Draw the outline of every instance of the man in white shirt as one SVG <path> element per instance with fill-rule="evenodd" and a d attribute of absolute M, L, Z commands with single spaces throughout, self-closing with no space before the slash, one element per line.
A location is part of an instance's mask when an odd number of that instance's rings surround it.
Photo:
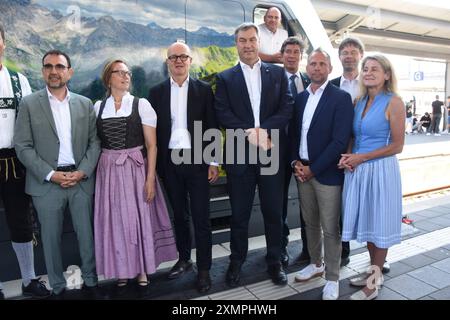
<path fill-rule="evenodd" d="M 224 152 L 227 177 L 232 213 L 231 222 L 230 264 L 226 276 L 226 283 L 232 287 L 238 286 L 240 281 L 240 270 L 246 258 L 248 249 L 248 227 L 257 185 L 260 202 L 260 207 L 264 220 L 267 249 L 266 261 L 268 266 L 268 272 L 273 282 L 278 285 L 287 285 L 287 276 L 280 262 L 282 225 L 281 217 L 282 205 L 282 189 L 284 173 L 285 150 L 287 142 L 285 128 L 292 114 L 292 97 L 289 93 L 287 77 L 284 70 L 278 66 L 261 62 L 258 56 L 259 43 L 258 28 L 252 23 L 243 23 L 235 31 L 235 39 L 240 61 L 237 65 L 217 75 L 215 108 L 218 122 L 227 132 Z M 255 146 L 260 154 L 264 152 L 271 154 L 272 159 L 278 159 L 278 165 L 273 173 L 264 173 L 266 165 L 261 163 L 260 158 L 256 161 L 251 161 L 250 151 Z M 234 133 L 250 132 L 247 142 L 235 143 L 237 139 L 232 137 Z M 278 132 L 279 139 L 268 144 L 267 134 L 275 137 Z M 260 133 L 264 133 L 262 139 L 257 140 L 252 138 Z M 277 147 L 272 149 L 270 144 Z"/>
<path fill-rule="evenodd" d="M 359 94 L 360 89 L 358 75 L 359 77 L 359 64 L 364 55 L 364 45 L 358 38 L 352 37 L 347 37 L 340 43 L 338 51 L 340 60 L 343 67 L 343 75 L 332 80 L 330 82 L 334 85 L 347 92 L 351 95 L 352 101 L 354 103 Z M 349 264 L 350 260 L 350 246 L 349 242 L 342 242 L 342 247 L 341 266 L 345 266 Z M 341 231 L 342 229 L 342 219 L 341 221 Z"/>
<path fill-rule="evenodd" d="M 9 70 L 1 63 L 6 45 L 4 27 L 0 23 L 0 195 L 4 204 L 7 224 L 10 232 L 12 245 L 19 263 L 22 279 L 22 292 L 24 296 L 43 297 L 50 295 L 43 281 L 36 277 L 34 267 L 33 241 L 33 233 L 30 212 L 30 198 L 25 192 L 25 170 L 23 166 L 18 160 L 14 148 L 13 140 L 14 130 L 19 104 L 23 96 L 31 94 L 31 89 L 27 79 L 22 74 Z M 0 282 L 0 300 L 4 298 Z"/>
<path fill-rule="evenodd" d="M 90 100 L 67 90 L 67 83 L 73 75 L 70 59 L 64 52 L 53 50 L 46 53 L 42 60 L 42 74 L 47 87 L 22 99 L 14 134 L 15 148 L 19 159 L 27 169 L 25 191 L 31 196 L 39 218 L 46 265 L 50 284 L 56 297 L 61 297 L 65 290 L 66 282 L 63 273 L 61 239 L 63 231 L 64 212 L 69 207 L 80 250 L 82 276 L 84 281 L 83 289 L 90 295 L 98 296 L 93 237 L 93 199 L 95 170 L 100 151 L 100 144 L 97 137 L 95 112 Z"/>
<path fill-rule="evenodd" d="M 263 62 L 278 63 L 282 63 L 282 55 L 280 49 L 285 39 L 288 38 L 288 34 L 286 30 L 280 28 L 282 19 L 280 10 L 275 7 L 270 7 L 266 12 L 264 16 L 264 23 L 258 26 L 259 30 L 260 41 L 259 56 Z"/>
<path fill-rule="evenodd" d="M 343 75 L 332 80 L 330 82 L 334 85 L 349 93 L 351 95 L 353 104 L 355 100 L 359 95 L 360 88 L 359 87 L 359 64 L 364 55 L 364 46 L 362 42 L 357 38 L 351 37 L 347 37 L 340 43 L 338 51 L 340 60 L 343 67 Z"/>
<path fill-rule="evenodd" d="M 192 60 L 190 48 L 186 44 L 176 42 L 168 48 L 166 61 L 170 74 L 170 78 L 150 89 L 149 99 L 158 116 L 157 135 L 157 145 L 158 151 L 156 168 L 166 190 L 173 212 L 176 241 L 179 258 L 178 262 L 173 266 L 168 275 L 168 279 L 175 279 L 180 277 L 192 267 L 191 253 L 192 241 L 190 226 L 189 211 L 194 227 L 194 234 L 196 246 L 196 261 L 198 272 L 196 285 L 199 292 L 204 293 L 210 289 L 211 283 L 209 272 L 212 261 L 212 234 L 209 215 L 209 195 L 210 185 L 218 179 L 218 163 L 206 163 L 202 156 L 206 144 L 202 140 L 203 135 L 207 129 L 217 129 L 217 125 L 213 106 L 214 98 L 211 87 L 208 83 L 189 77 L 189 71 Z M 181 153 L 192 161 L 177 163 L 173 156 Z M 196 136 L 194 126 L 201 125 L 201 137 Z M 196 149 L 200 151 L 195 154 Z"/>
<path fill-rule="evenodd" d="M 327 281 L 323 290 L 322 299 L 327 300 L 336 300 L 339 296 L 339 273 L 341 253 L 341 237 L 339 229 L 339 224 L 341 213 L 341 195 L 344 178 L 343 170 L 338 169 L 337 165 L 342 153 L 346 151 L 351 135 L 354 110 L 350 95 L 346 92 L 329 83 L 328 77 L 332 69 L 330 56 L 320 48 L 313 51 L 308 57 L 307 72 L 311 82 L 307 89 L 298 95 L 295 102 L 294 115 L 289 126 L 291 158 L 291 162 L 298 184 L 301 209 L 305 223 L 308 240 L 308 251 L 311 257 L 309 265 L 296 274 L 295 280 L 301 282 L 321 275 L 326 271 L 325 277 Z M 322 256 L 322 243 L 324 251 Z"/>
<path fill-rule="evenodd" d="M 299 37 L 289 37 L 283 42 L 281 49 L 283 63 L 286 74 L 289 81 L 289 87 L 291 93 L 295 100 L 296 95 L 306 89 L 310 83 L 309 77 L 299 71 L 299 66 L 302 59 L 302 55 L 306 44 Z M 288 202 L 289 187 L 292 174 L 292 169 L 288 160 L 286 163 L 286 170 L 284 179 L 283 206 L 282 217 L 283 223 L 282 250 L 281 261 L 286 268 L 289 263 L 289 256 L 287 248 L 289 240 L 288 237 L 290 233 L 288 223 L 287 225 Z M 298 264 L 309 262 L 310 258 L 307 248 L 307 239 L 306 232 L 304 227 L 305 223 L 300 209 L 299 208 L 302 245 L 302 251 L 300 255 L 297 259 Z M 289 149 L 287 147 L 285 152 L 289 153 Z"/>

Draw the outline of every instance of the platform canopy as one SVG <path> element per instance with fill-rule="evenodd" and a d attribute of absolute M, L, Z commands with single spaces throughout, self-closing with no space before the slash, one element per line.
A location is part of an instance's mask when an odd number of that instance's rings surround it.
<path fill-rule="evenodd" d="M 359 37 L 365 44 L 367 51 L 380 51 L 388 53 L 413 56 L 426 58 L 443 59 L 450 62 L 450 0 L 311 0 L 334 46 L 338 46 L 339 43 L 347 33 Z"/>

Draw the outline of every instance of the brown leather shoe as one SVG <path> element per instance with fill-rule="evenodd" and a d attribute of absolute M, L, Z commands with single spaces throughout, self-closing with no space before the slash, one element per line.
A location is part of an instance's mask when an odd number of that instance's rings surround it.
<path fill-rule="evenodd" d="M 172 267 L 167 277 L 169 278 L 167 279 L 176 279 L 183 275 L 185 272 L 192 268 L 192 261 L 190 260 L 186 261 L 182 260 L 178 260 L 176 264 Z"/>

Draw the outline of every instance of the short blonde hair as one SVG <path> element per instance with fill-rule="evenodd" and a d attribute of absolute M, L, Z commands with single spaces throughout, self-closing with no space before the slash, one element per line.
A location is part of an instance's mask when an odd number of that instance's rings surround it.
<path fill-rule="evenodd" d="M 362 70 L 363 72 L 364 67 L 368 60 L 373 60 L 378 62 L 381 66 L 385 73 L 389 74 L 389 79 L 384 82 L 383 90 L 387 93 L 392 93 L 398 96 L 397 83 L 397 78 L 393 66 L 389 60 L 382 54 L 377 53 L 365 57 L 362 62 L 360 75 L 362 75 Z M 359 81 L 360 85 L 360 89 L 361 97 L 367 96 L 368 91 L 366 86 L 364 86 L 363 81 Z"/>

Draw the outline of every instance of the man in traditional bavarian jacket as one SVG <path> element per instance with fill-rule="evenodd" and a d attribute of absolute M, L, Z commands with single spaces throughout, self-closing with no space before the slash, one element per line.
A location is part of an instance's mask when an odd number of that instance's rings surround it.
<path fill-rule="evenodd" d="M 16 254 L 19 264 L 23 282 L 22 286 L 23 296 L 44 297 L 50 294 L 43 282 L 35 276 L 32 238 L 33 238 L 30 210 L 30 201 L 29 196 L 25 194 L 25 170 L 22 164 L 17 159 L 13 143 L 14 127 L 20 101 L 22 97 L 31 93 L 31 88 L 26 78 L 21 74 L 8 69 L 2 63 L 2 59 L 6 41 L 3 27 L 0 23 L 0 195 L 4 205 L 13 248 Z M 5 299 L 0 282 L 0 300 Z"/>

